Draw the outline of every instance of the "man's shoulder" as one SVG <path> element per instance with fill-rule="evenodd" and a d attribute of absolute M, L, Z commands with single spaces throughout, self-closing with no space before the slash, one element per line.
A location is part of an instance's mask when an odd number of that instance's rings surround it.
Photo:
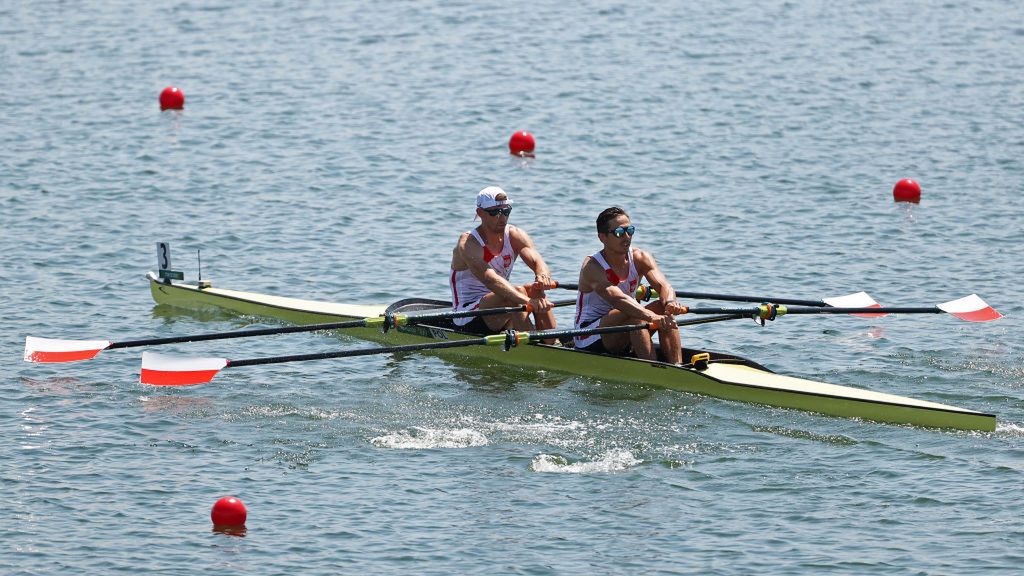
<path fill-rule="evenodd" d="M 463 232 L 459 234 L 459 242 L 463 243 L 469 240 L 477 241 L 477 236 L 481 233 L 477 228 L 474 228 Z"/>
<path fill-rule="evenodd" d="M 604 278 L 604 268 L 592 255 L 588 255 L 584 259 L 581 266 L 581 276 L 596 278 Z"/>
<path fill-rule="evenodd" d="M 651 252 L 638 248 L 633 248 L 633 257 L 634 265 L 639 273 L 642 275 L 652 270 L 656 267 L 655 260 Z"/>
<path fill-rule="evenodd" d="M 525 247 L 530 246 L 532 247 L 532 240 L 527 232 L 522 228 L 509 224 L 507 228 L 508 236 L 513 244 L 513 248 L 518 251 Z"/>
<path fill-rule="evenodd" d="M 635 247 L 631 247 L 632 254 L 634 261 L 650 261 L 653 259 L 653 255 L 648 251 Z"/>
<path fill-rule="evenodd" d="M 475 238 L 471 231 L 461 232 L 458 238 L 455 249 L 457 252 L 474 246 L 479 247 L 480 243 Z"/>

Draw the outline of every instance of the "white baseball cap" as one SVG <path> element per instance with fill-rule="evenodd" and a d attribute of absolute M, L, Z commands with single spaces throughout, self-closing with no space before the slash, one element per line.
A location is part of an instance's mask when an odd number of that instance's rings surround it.
<path fill-rule="evenodd" d="M 514 203 L 508 196 L 503 189 L 497 186 L 488 186 L 480 191 L 477 196 L 476 202 L 476 206 L 482 209 L 489 209 L 498 206 L 510 206 Z"/>

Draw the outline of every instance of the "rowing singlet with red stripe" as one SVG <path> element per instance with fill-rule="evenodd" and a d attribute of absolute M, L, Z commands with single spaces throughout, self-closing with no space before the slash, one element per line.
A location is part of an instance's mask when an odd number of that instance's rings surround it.
<path fill-rule="evenodd" d="M 459 271 L 451 270 L 450 281 L 453 310 L 457 311 L 475 309 L 479 306 L 480 299 L 489 293 L 490 289 L 477 279 L 470 270 L 466 269 Z M 468 232 L 483 246 L 484 254 L 484 260 L 500 275 L 508 281 L 518 256 L 513 250 L 509 232 L 510 226 L 506 225 L 504 232 L 504 240 L 502 250 L 497 254 L 493 254 L 488 248 L 476 229 Z M 453 320 L 456 325 L 461 326 L 468 324 L 473 318 L 458 318 Z"/>
<path fill-rule="evenodd" d="M 595 292 L 578 293 L 575 321 L 575 329 L 596 327 L 601 319 L 613 309 L 611 305 Z M 620 280 L 600 251 L 590 256 L 602 266 L 609 281 L 616 286 L 626 294 L 633 294 L 639 284 L 639 276 L 635 267 L 633 257 L 633 252 L 631 248 L 628 253 L 629 270 L 627 278 Z M 580 348 L 589 346 L 601 338 L 600 334 L 580 336 L 575 337 L 575 347 Z"/>

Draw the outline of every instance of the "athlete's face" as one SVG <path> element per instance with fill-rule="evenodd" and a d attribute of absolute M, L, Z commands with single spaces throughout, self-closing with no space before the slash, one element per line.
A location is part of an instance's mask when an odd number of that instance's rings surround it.
<path fill-rule="evenodd" d="M 607 223 L 605 231 L 599 234 L 599 238 L 606 247 L 618 250 L 625 250 L 630 247 L 632 238 L 635 229 L 627 215 L 618 215 Z"/>

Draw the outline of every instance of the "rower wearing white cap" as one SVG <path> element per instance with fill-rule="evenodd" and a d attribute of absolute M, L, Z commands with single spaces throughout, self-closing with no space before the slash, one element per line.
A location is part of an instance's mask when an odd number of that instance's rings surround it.
<path fill-rule="evenodd" d="M 455 324 L 470 332 L 491 334 L 508 328 L 519 330 L 550 329 L 556 326 L 552 304 L 545 295 L 543 287 L 552 285 L 548 267 L 525 231 L 508 223 L 513 202 L 499 186 L 489 186 L 479 192 L 476 199 L 476 214 L 481 220 L 481 224 L 472 230 L 461 234 L 452 256 L 450 278 L 453 309 L 457 311 L 530 304 L 536 325 L 531 321 L 528 312 L 499 315 L 455 319 Z M 509 280 L 514 264 L 519 257 L 535 274 L 535 283 L 519 286 L 513 285 Z"/>

